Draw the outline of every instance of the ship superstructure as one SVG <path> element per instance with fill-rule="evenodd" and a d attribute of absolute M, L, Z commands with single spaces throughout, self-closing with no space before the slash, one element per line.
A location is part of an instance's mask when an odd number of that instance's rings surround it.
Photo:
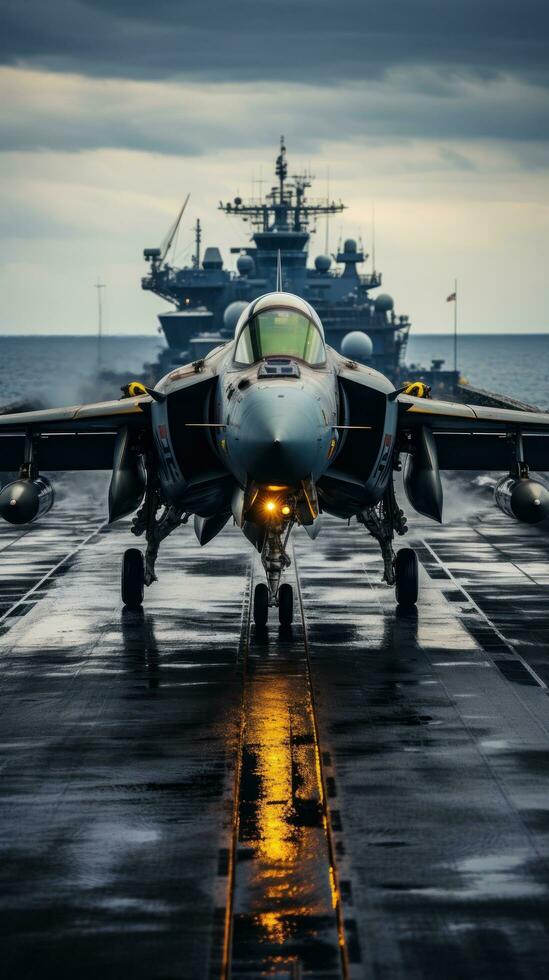
<path fill-rule="evenodd" d="M 278 254 L 281 258 L 284 290 L 300 295 L 314 306 L 323 322 L 328 343 L 340 352 L 345 335 L 358 331 L 367 336 L 358 339 L 363 359 L 394 380 L 398 380 L 410 327 L 409 317 L 395 315 L 393 299 L 385 293 L 372 297 L 369 292 L 381 286 L 382 276 L 375 268 L 366 273 L 361 270 L 369 257 L 355 240 L 349 237 L 334 255 L 318 254 L 312 267 L 308 267 L 309 245 L 320 218 L 330 219 L 346 207 L 341 201 L 308 198 L 307 194 L 313 179 L 309 173 L 289 175 L 285 144 L 282 138 L 275 166 L 276 183 L 264 197 L 245 200 L 238 196 L 231 202 L 220 202 L 219 207 L 225 214 L 247 222 L 252 232 L 249 245 L 230 249 L 237 256 L 235 273 L 226 269 L 219 248 L 208 246 L 202 253 L 202 227 L 197 221 L 195 236 L 195 253 L 190 267 L 176 268 L 166 260 L 166 249 L 145 249 L 144 256 L 150 265 L 149 274 L 143 278 L 141 286 L 174 304 L 175 310 L 158 315 L 173 360 L 201 356 L 214 346 L 232 337 L 236 321 L 244 305 L 258 296 L 275 288 Z M 347 345 L 352 353 L 352 342 Z"/>

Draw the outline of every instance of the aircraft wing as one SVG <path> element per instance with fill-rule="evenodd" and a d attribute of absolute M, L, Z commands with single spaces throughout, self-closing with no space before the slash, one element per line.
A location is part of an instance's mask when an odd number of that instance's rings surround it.
<path fill-rule="evenodd" d="M 25 441 L 28 435 L 33 438 L 40 469 L 44 471 L 112 469 L 116 436 L 122 427 L 128 427 L 137 432 L 148 430 L 150 423 L 149 407 L 152 400 L 148 394 L 135 397 L 72 407 L 0 415 L 0 471 L 17 471 L 24 459 Z"/>
<path fill-rule="evenodd" d="M 399 432 L 404 452 L 407 442 L 413 444 L 415 436 L 424 427 L 432 431 L 436 444 L 439 468 L 445 470 L 509 470 L 515 458 L 511 436 L 520 432 L 523 438 L 524 459 L 531 469 L 538 471 L 549 471 L 549 417 L 547 413 L 468 405 L 400 394 L 397 399 L 399 410 Z"/>

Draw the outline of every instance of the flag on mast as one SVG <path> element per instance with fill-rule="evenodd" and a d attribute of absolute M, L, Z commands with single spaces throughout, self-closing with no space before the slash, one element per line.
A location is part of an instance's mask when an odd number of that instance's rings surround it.
<path fill-rule="evenodd" d="M 446 302 L 453 302 L 454 306 L 453 316 L 454 322 L 454 341 L 453 345 L 454 349 L 454 372 L 457 372 L 457 313 L 458 309 L 457 296 L 457 277 L 454 281 L 454 290 L 447 298 Z"/>

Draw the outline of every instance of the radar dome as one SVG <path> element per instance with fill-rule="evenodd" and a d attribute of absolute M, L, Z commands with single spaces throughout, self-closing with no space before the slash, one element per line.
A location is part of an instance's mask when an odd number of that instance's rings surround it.
<path fill-rule="evenodd" d="M 254 261 L 252 257 L 248 255 L 240 255 L 238 258 L 236 263 L 238 272 L 241 276 L 247 276 L 253 274 L 255 270 L 255 265 Z"/>
<path fill-rule="evenodd" d="M 352 253 L 357 251 L 357 243 L 353 238 L 345 240 L 343 249 L 344 253 Z"/>
<path fill-rule="evenodd" d="M 237 323 L 242 313 L 248 305 L 245 301 L 233 301 L 224 309 L 223 318 L 224 326 L 227 331 L 234 333 Z"/>
<path fill-rule="evenodd" d="M 390 295 L 386 294 L 379 294 L 375 299 L 375 308 L 376 312 L 389 312 L 393 310 L 394 306 L 394 300 Z"/>
<path fill-rule="evenodd" d="M 367 363 L 371 358 L 373 351 L 373 346 L 372 341 L 368 335 L 361 331 L 352 331 L 344 336 L 341 345 L 341 352 L 344 356 L 361 363 Z"/>
<path fill-rule="evenodd" d="M 315 267 L 318 272 L 323 273 L 328 271 L 331 265 L 331 260 L 330 256 L 321 254 L 315 258 Z"/>

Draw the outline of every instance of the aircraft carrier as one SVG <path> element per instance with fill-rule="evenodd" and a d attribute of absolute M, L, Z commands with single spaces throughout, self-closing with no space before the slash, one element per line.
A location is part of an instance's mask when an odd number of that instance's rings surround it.
<path fill-rule="evenodd" d="M 280 256 L 284 289 L 304 297 L 320 314 L 328 344 L 346 356 L 379 370 L 396 385 L 420 381 L 428 386 L 434 397 L 484 406 L 537 411 L 537 407 L 504 393 L 485 390 L 463 378 L 457 364 L 448 369 L 443 358 L 433 357 L 429 366 L 406 362 L 407 345 L 412 324 L 408 314 L 396 314 L 394 298 L 387 293 L 370 294 L 382 285 L 382 273 L 375 269 L 375 252 L 371 257 L 354 238 L 340 242 L 336 252 L 329 254 L 327 233 L 325 253 L 317 254 L 312 268 L 308 265 L 311 236 L 319 232 L 319 221 L 327 222 L 346 208 L 342 202 L 324 198 L 309 199 L 307 195 L 313 179 L 309 173 L 289 175 L 284 137 L 275 164 L 276 183 L 265 196 L 218 203 L 225 215 L 248 223 L 251 233 L 248 244 L 230 248 L 236 256 L 236 272 L 226 269 L 218 246 L 203 247 L 203 227 L 197 218 L 192 263 L 181 268 L 173 264 L 188 195 L 161 245 L 142 251 L 150 270 L 141 280 L 141 289 L 155 294 L 175 307 L 158 314 L 159 330 L 167 343 L 154 361 L 147 363 L 132 377 L 149 386 L 180 365 L 201 360 L 212 350 L 232 339 L 239 316 L 250 301 L 275 288 L 277 264 Z M 127 375 L 102 366 L 82 391 L 87 400 L 112 397 L 113 391 L 128 384 Z M 373 269 L 366 273 L 361 269 L 369 260 Z"/>
<path fill-rule="evenodd" d="M 382 274 L 376 268 L 374 239 L 370 256 L 359 239 L 340 240 L 336 252 L 329 252 L 329 222 L 346 208 L 340 200 L 308 196 L 314 179 L 309 172 L 290 174 L 285 143 L 282 136 L 274 170 L 275 183 L 268 193 L 245 200 L 238 195 L 232 201 L 219 201 L 219 209 L 230 218 L 247 225 L 249 241 L 230 249 L 236 257 L 236 272 L 226 268 L 218 246 L 204 246 L 201 220 L 196 221 L 192 264 L 181 267 L 174 265 L 182 220 L 188 201 L 188 195 L 160 247 L 145 248 L 143 253 L 150 270 L 141 280 L 142 288 L 169 302 L 175 308 L 160 313 L 158 319 L 167 344 L 158 361 L 145 367 L 145 380 L 156 380 L 177 365 L 201 358 L 215 347 L 232 339 L 239 315 L 250 301 L 275 288 L 277 261 L 281 259 L 283 288 L 305 298 L 317 311 L 323 322 L 327 343 L 336 350 L 378 369 L 397 385 L 411 373 L 404 360 L 411 323 L 407 314 L 396 314 L 394 298 L 386 292 L 370 295 L 382 285 Z M 437 395 L 456 394 L 459 371 L 445 369 L 443 360 L 434 359 L 429 368 L 413 366 L 413 376 L 427 382 Z M 325 231 L 324 252 L 316 255 L 312 267 L 308 264 L 311 242 Z M 105 381 L 114 377 L 104 373 Z M 369 262 L 371 271 L 363 270 Z"/>
<path fill-rule="evenodd" d="M 383 285 L 382 273 L 376 268 L 375 230 L 372 226 L 372 255 L 365 250 L 362 241 L 351 238 L 339 242 L 336 252 L 329 252 L 329 222 L 347 206 L 329 196 L 309 198 L 314 177 L 308 172 L 290 174 L 285 142 L 282 136 L 274 168 L 275 183 L 268 193 L 245 200 L 237 194 L 232 201 L 219 201 L 219 209 L 228 217 L 248 226 L 247 243 L 230 248 L 236 259 L 236 272 L 226 267 L 219 247 L 203 244 L 204 232 L 200 219 L 196 219 L 192 263 L 180 267 L 175 264 L 182 222 L 190 195 L 185 200 L 160 247 L 146 247 L 142 254 L 149 267 L 140 287 L 171 304 L 172 308 L 159 313 L 159 330 L 167 343 L 155 362 L 145 364 L 138 380 L 150 385 L 176 367 L 200 359 L 216 347 L 232 339 L 239 316 L 250 301 L 275 288 L 277 265 L 280 256 L 284 289 L 304 297 L 318 312 L 323 324 L 327 343 L 341 353 L 377 369 L 397 386 L 407 381 L 421 381 L 430 386 L 434 397 L 507 408 L 533 408 L 506 395 L 482 390 L 462 378 L 457 362 L 450 369 L 442 358 L 432 357 L 430 366 L 406 363 L 407 345 L 412 324 L 408 314 L 395 312 L 395 300 L 386 292 L 373 293 Z M 95 393 L 98 383 L 105 397 L 110 397 L 113 387 L 127 383 L 128 378 L 105 368 L 94 381 Z M 324 248 L 309 265 L 310 244 L 325 231 Z"/>
<path fill-rule="evenodd" d="M 293 543 L 300 611 L 291 630 L 258 630 L 250 623 L 250 596 L 257 567 L 241 533 L 229 526 L 203 550 L 188 525 L 167 539 L 143 613 L 123 611 L 119 595 L 119 556 L 130 541 L 129 520 L 106 526 L 104 476 L 91 483 L 76 476 L 63 480 L 61 501 L 49 517 L 30 527 L 0 526 L 0 646 L 2 657 L 2 878 L 3 961 L 5 977 L 243 980 L 250 978 L 423 978 L 531 980 L 547 976 L 549 901 L 549 699 L 549 549 L 546 531 L 510 521 L 473 485 L 447 487 L 447 526 L 412 517 L 407 541 L 417 549 L 421 564 L 421 592 L 416 614 L 396 611 L 393 592 L 381 583 L 379 549 L 359 525 L 327 524 L 314 543 L 300 530 Z"/>

